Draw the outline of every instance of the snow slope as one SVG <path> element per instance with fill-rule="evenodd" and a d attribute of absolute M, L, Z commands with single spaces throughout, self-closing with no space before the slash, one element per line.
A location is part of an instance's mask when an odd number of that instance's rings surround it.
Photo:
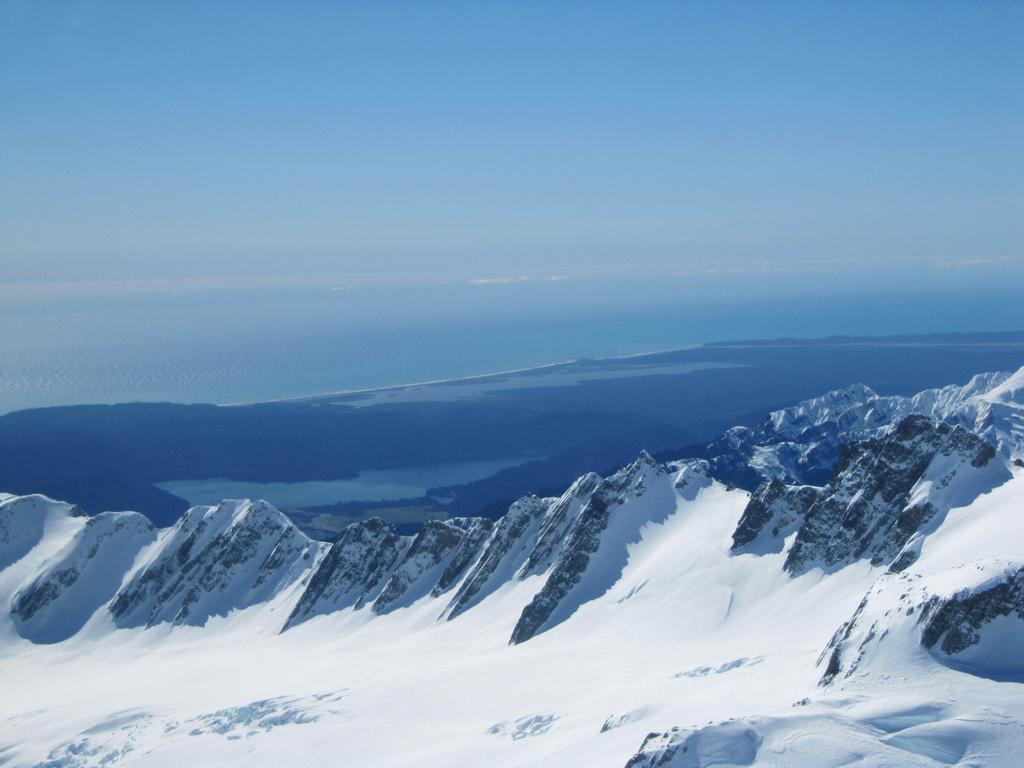
<path fill-rule="evenodd" d="M 42 573 L 14 596 L 11 613 L 21 635 L 36 642 L 57 642 L 69 638 L 84 626 L 91 616 L 114 596 L 141 549 L 155 540 L 157 533 L 149 519 L 135 512 L 105 512 L 88 519 L 65 548 L 48 562 Z"/>
<path fill-rule="evenodd" d="M 9 766 L 352 765 L 393 766 L 911 766 L 1024 765 L 1024 473 L 1006 439 L 997 451 L 960 421 L 944 426 L 925 415 L 902 414 L 865 436 L 853 419 L 844 461 L 821 486 L 767 485 L 755 495 L 715 480 L 713 462 L 694 460 L 661 465 L 646 455 L 606 479 L 588 474 L 557 499 L 524 498 L 496 523 L 461 519 L 428 526 L 413 540 L 374 520 L 353 525 L 330 547 L 307 540 L 268 504 L 242 502 L 195 508 L 172 529 L 146 533 L 125 513 L 85 520 L 69 505 L 34 496 L 0 501 L 0 635 L 0 761 Z M 1006 376 L 956 400 L 1016 408 L 1018 386 Z M 68 622 L 41 644 L 16 605 L 26 601 Z M 857 390 L 829 410 L 832 425 L 863 392 Z M 810 410 L 781 423 L 805 436 Z M 80 611 L 54 609 L 81 589 Z M 1013 420 L 1000 410 L 999 434 L 1013 436 Z M 64 590 L 63 572 L 78 574 Z M 979 423 L 994 426 L 991 408 Z"/>

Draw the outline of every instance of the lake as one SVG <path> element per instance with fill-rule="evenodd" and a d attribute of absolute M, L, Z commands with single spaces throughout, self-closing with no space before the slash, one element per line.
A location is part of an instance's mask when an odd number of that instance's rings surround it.
<path fill-rule="evenodd" d="M 341 480 L 282 483 L 266 483 L 235 481 L 221 478 L 169 481 L 156 484 L 161 488 L 193 504 L 215 504 L 224 499 L 241 498 L 264 499 L 279 507 L 308 507 L 353 501 L 381 501 L 420 498 L 431 488 L 470 482 L 488 477 L 505 468 L 516 466 L 541 457 L 531 456 L 500 459 L 439 464 L 383 470 L 363 470 L 355 477 Z"/>

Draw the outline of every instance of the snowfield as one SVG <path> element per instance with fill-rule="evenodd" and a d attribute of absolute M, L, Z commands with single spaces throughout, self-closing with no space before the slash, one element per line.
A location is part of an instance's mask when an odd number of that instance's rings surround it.
<path fill-rule="evenodd" d="M 785 528 L 773 533 L 770 514 L 759 517 L 750 492 L 715 480 L 712 463 L 694 460 L 662 465 L 645 455 L 612 477 L 586 476 L 558 499 L 527 498 L 497 525 L 455 521 L 410 540 L 352 531 L 332 558 L 329 545 L 307 540 L 267 503 L 232 502 L 194 509 L 174 528 L 155 532 L 135 515 L 80 516 L 73 506 L 34 495 L 0 500 L 0 766 L 350 765 L 355 766 L 1005 766 L 1024 765 L 1024 467 L 1018 466 L 1022 373 L 971 381 L 978 393 L 919 396 L 920 410 L 901 411 L 885 430 L 875 422 L 828 482 L 787 512 Z M 871 391 L 854 391 L 773 419 L 789 444 L 860 407 Z M 955 412 L 954 426 L 981 424 L 967 436 L 931 422 L 943 401 Z M 798 537 L 817 560 L 798 570 L 784 567 Z M 322 566 L 326 570 L 299 623 L 289 621 Z M 742 520 L 744 547 L 733 546 Z"/>

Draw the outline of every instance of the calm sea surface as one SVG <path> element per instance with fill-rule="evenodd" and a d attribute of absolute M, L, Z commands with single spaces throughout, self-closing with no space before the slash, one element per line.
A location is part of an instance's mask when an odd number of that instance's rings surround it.
<path fill-rule="evenodd" d="M 610 357 L 688 346 L 706 341 L 777 337 L 1019 329 L 1019 295 L 1012 291 L 1001 297 L 938 297 L 934 295 L 819 298 L 792 296 L 753 300 L 726 292 L 712 297 L 674 287 L 596 283 L 580 287 L 567 282 L 475 286 L 321 287 L 36 298 L 15 296 L 0 303 L 0 412 L 61 404 L 154 401 L 231 403 L 300 396 L 496 372 L 585 357 Z"/>

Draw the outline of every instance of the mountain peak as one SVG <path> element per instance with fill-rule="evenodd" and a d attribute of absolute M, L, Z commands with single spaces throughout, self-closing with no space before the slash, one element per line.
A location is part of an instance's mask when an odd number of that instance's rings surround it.
<path fill-rule="evenodd" d="M 866 556 L 876 565 L 893 560 L 913 534 L 933 524 L 936 518 L 952 507 L 965 504 L 1009 478 L 1009 474 L 1002 462 L 994 462 L 995 448 L 973 432 L 914 413 L 897 422 L 884 436 L 844 445 L 834 474 L 807 511 L 785 563 L 785 570 L 797 575 L 817 566 L 827 569 L 839 567 Z"/>
<path fill-rule="evenodd" d="M 134 512 L 105 512 L 89 518 L 64 549 L 56 556 L 32 582 L 18 591 L 13 600 L 11 612 L 21 636 L 40 643 L 52 643 L 67 639 L 80 630 L 94 613 L 116 594 L 125 573 L 129 570 L 140 551 L 156 539 L 156 530 L 147 517 Z"/>
<path fill-rule="evenodd" d="M 176 624 L 203 624 L 211 615 L 225 615 L 233 610 L 266 601 L 301 578 L 322 553 L 325 546 L 306 537 L 282 513 L 265 501 L 227 500 L 215 506 L 191 508 L 160 541 L 159 545 L 130 577 L 109 606 L 117 626 L 151 626 L 166 621 Z"/>
<path fill-rule="evenodd" d="M 359 608 L 374 601 L 412 542 L 412 537 L 401 536 L 393 525 L 376 516 L 354 522 L 344 528 L 316 567 L 282 631 L 315 617 L 348 608 Z"/>

